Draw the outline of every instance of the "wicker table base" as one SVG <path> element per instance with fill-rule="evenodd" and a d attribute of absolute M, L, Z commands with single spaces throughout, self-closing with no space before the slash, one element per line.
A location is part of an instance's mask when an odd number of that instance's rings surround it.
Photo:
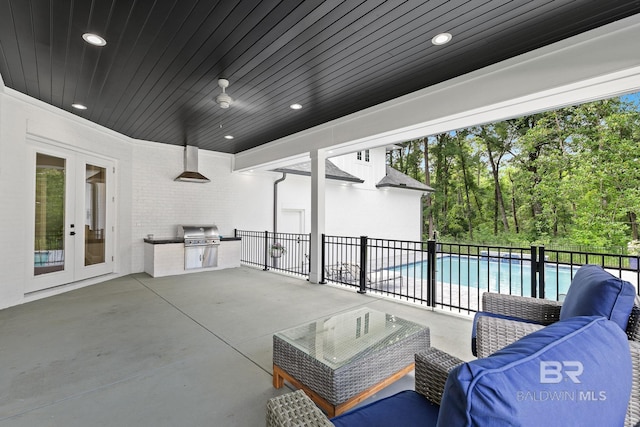
<path fill-rule="evenodd" d="M 341 414 L 402 377 L 414 369 L 414 354 L 430 348 L 429 328 L 390 315 L 365 308 L 313 323 L 274 334 L 273 384 L 274 388 L 281 388 L 285 381 L 302 390 L 330 417 Z"/>
<path fill-rule="evenodd" d="M 412 363 L 391 376 L 372 386 L 346 401 L 337 405 L 333 405 L 317 393 L 294 378 L 281 368 L 274 364 L 273 367 L 273 384 L 275 388 L 282 388 L 285 380 L 296 388 L 304 391 L 330 418 L 341 414 L 352 408 L 364 400 L 411 372 L 415 368 L 415 363 Z"/>

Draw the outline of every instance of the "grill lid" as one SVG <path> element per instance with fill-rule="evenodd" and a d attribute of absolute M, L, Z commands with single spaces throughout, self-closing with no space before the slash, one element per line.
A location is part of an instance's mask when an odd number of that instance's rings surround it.
<path fill-rule="evenodd" d="M 218 229 L 216 225 L 179 225 L 178 228 L 178 234 L 177 232 L 179 238 L 184 238 L 186 244 L 195 240 L 206 240 L 219 241 L 219 234 Z"/>

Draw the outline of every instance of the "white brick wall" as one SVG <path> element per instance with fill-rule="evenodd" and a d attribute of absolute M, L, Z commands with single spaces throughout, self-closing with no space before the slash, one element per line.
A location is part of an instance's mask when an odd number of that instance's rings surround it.
<path fill-rule="evenodd" d="M 134 164 L 132 190 L 133 203 L 132 220 L 133 239 L 132 246 L 132 271 L 143 271 L 144 262 L 143 251 L 143 238 L 151 233 L 157 238 L 175 236 L 179 224 L 216 224 L 222 236 L 232 236 L 234 228 L 256 229 L 261 230 L 270 229 L 272 214 L 271 206 L 272 174 L 244 174 L 231 172 L 233 156 L 203 150 L 199 151 L 199 172 L 212 181 L 208 183 L 177 182 L 173 180 L 184 170 L 183 158 L 184 148 L 165 144 L 142 142 L 136 142 L 134 150 Z"/>
<path fill-rule="evenodd" d="M 0 308 L 20 303 L 23 297 L 25 262 L 25 241 L 27 234 L 24 228 L 24 208 L 26 201 L 23 195 L 24 187 L 20 184 L 23 179 L 23 171 L 26 160 L 24 147 L 24 129 L 27 122 L 22 118 L 16 121 L 16 116 L 20 116 L 19 106 L 9 102 L 0 94 L 0 233 L 2 237 L 0 245 Z M 7 126 L 10 122 L 14 126 Z"/>
<path fill-rule="evenodd" d="M 199 150 L 199 171 L 212 181 L 204 184 L 173 181 L 183 170 L 183 147 L 142 141 L 135 141 L 72 115 L 7 89 L 7 93 L 0 92 L 0 233 L 0 308 L 87 285 L 96 281 L 81 282 L 25 296 L 25 286 L 32 272 L 30 242 L 33 237 L 32 211 L 33 207 L 33 191 L 27 171 L 31 169 L 30 140 L 38 140 L 37 144 L 58 145 L 66 149 L 110 158 L 116 166 L 115 273 L 121 275 L 144 271 L 144 238 L 148 233 L 160 237 L 174 237 L 179 224 L 217 224 L 222 235 L 230 236 L 235 228 L 251 230 L 273 230 L 273 183 L 282 176 L 273 172 L 232 172 L 234 158 L 230 155 Z M 327 233 L 408 239 L 419 239 L 418 208 L 413 205 L 419 200 L 418 194 L 407 191 L 382 191 L 375 189 L 375 183 L 381 179 L 379 158 L 384 161 L 384 150 L 372 156 L 372 163 L 365 168 L 349 167 L 348 157 L 341 166 L 353 173 L 364 175 L 365 184 L 345 184 L 330 180 L 327 185 Z M 290 175 L 279 187 L 279 210 L 288 209 L 303 213 L 306 227 L 310 226 L 310 178 Z"/>
<path fill-rule="evenodd" d="M 2 237 L 0 245 L 0 308 L 18 304 L 37 296 L 25 296 L 28 281 L 33 273 L 33 253 L 29 251 L 33 246 L 33 170 L 32 146 L 54 146 L 59 150 L 75 151 L 106 157 L 113 160 L 118 170 L 117 186 L 115 194 L 117 199 L 115 249 L 116 259 L 115 272 L 128 275 L 131 271 L 130 225 L 131 199 L 130 195 L 131 147 L 129 139 L 55 108 L 5 88 L 0 94 L 0 230 Z M 39 296 L 46 296 L 61 290 L 42 292 Z M 64 289 L 76 287 L 72 285 Z"/>

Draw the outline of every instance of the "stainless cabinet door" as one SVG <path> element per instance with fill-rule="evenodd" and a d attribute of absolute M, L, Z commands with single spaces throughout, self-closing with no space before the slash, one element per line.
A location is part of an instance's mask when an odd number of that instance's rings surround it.
<path fill-rule="evenodd" d="M 203 264 L 203 256 L 205 248 L 201 246 L 191 246 L 189 247 L 185 247 L 185 270 L 191 269 L 202 268 Z"/>
<path fill-rule="evenodd" d="M 218 248 L 217 244 L 212 246 L 208 246 L 204 248 L 203 256 L 202 267 L 206 268 L 209 267 L 217 267 L 218 261 L 217 263 L 218 257 Z"/>

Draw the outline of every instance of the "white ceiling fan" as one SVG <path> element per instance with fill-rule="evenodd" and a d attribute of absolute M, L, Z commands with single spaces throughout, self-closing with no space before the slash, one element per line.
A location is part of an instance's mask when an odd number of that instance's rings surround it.
<path fill-rule="evenodd" d="M 222 89 L 222 93 L 219 94 L 215 99 L 216 102 L 221 108 L 226 109 L 232 104 L 233 100 L 225 91 L 229 84 L 229 80 L 222 78 L 218 78 L 218 86 Z"/>

